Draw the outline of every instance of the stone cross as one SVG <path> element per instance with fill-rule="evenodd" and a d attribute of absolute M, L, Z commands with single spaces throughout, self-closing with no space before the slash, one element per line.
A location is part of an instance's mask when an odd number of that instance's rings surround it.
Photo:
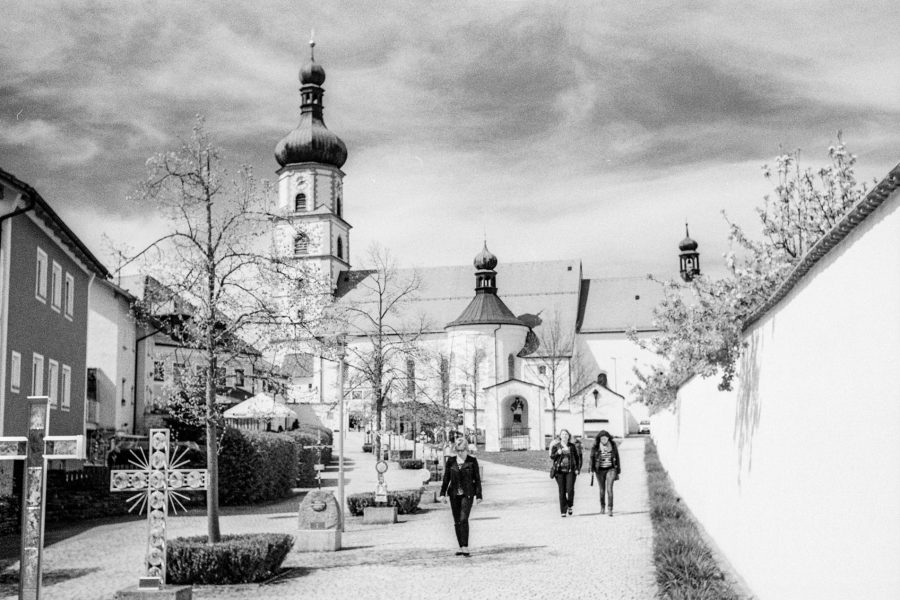
<path fill-rule="evenodd" d="M 49 436 L 49 397 L 28 397 L 28 428 L 27 437 L 0 437 L 0 460 L 24 460 L 22 491 L 22 516 L 19 600 L 39 600 L 41 591 L 42 555 L 44 532 L 44 519 L 47 461 L 53 459 L 64 460 L 71 459 L 76 460 L 84 458 L 84 436 Z"/>
<path fill-rule="evenodd" d="M 309 446 L 307 447 L 316 449 L 318 455 L 317 464 L 314 465 L 314 469 L 316 470 L 316 475 L 318 487 L 321 489 L 321 474 L 325 467 L 325 466 L 322 462 L 322 450 L 325 448 L 331 448 L 334 446 L 326 444 L 322 444 L 320 440 L 317 444 Z"/>
<path fill-rule="evenodd" d="M 129 512 L 138 507 L 142 511 L 147 507 L 148 521 L 148 539 L 145 561 L 147 578 L 158 578 L 160 586 L 166 583 L 166 522 L 170 500 L 175 513 L 175 502 L 184 509 L 181 501 L 187 498 L 181 491 L 207 490 L 208 474 L 207 469 L 181 469 L 188 461 L 174 452 L 170 455 L 169 429 L 151 429 L 149 439 L 149 456 L 145 456 L 141 448 L 141 459 L 129 461 L 138 469 L 111 471 L 110 491 L 115 492 L 137 492 L 127 500 L 131 503 Z"/>

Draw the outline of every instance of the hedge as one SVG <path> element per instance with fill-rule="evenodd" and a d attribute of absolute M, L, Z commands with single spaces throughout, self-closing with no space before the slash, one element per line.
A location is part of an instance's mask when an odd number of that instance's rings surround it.
<path fill-rule="evenodd" d="M 218 460 L 219 464 L 219 500 L 222 505 L 251 504 L 256 502 L 274 500 L 289 496 L 297 478 L 297 455 L 293 441 L 289 435 L 269 432 L 257 432 L 228 428 L 223 436 Z"/>
<path fill-rule="evenodd" d="M 168 584 L 204 584 L 209 585 L 247 583 L 263 581 L 275 575 L 292 547 L 294 539 L 288 534 L 263 533 L 259 534 L 226 535 L 216 544 L 207 544 L 207 536 L 178 538 L 167 542 L 166 574 Z"/>
<path fill-rule="evenodd" d="M 388 491 L 386 506 L 398 506 L 398 514 L 411 514 L 417 511 L 422 492 L 421 487 L 420 489 Z M 362 516 L 366 506 L 376 506 L 374 492 L 364 492 L 366 493 L 352 494 L 347 497 L 347 504 L 349 512 L 354 516 Z"/>
<path fill-rule="evenodd" d="M 422 469 L 424 465 L 423 459 L 419 459 L 405 458 L 398 461 L 399 467 L 402 469 Z"/>

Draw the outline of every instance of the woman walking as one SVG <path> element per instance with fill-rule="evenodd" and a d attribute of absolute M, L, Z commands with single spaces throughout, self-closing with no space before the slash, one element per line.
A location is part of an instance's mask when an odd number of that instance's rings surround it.
<path fill-rule="evenodd" d="M 580 472 L 582 464 L 582 458 L 575 445 L 570 441 L 571 436 L 568 430 L 562 429 L 559 433 L 558 438 L 551 447 L 550 454 L 554 464 L 556 482 L 558 486 L 560 511 L 563 518 L 573 514 L 574 494 L 574 486 L 576 477 Z"/>
<path fill-rule="evenodd" d="M 468 519 L 473 503 L 480 503 L 482 499 L 482 490 L 479 465 L 476 458 L 468 454 L 468 441 L 462 436 L 458 436 L 454 443 L 455 456 L 449 457 L 446 461 L 440 495 L 444 504 L 449 500 L 454 521 L 455 531 L 460 550 L 455 555 L 469 557 L 468 547 L 469 529 Z"/>
<path fill-rule="evenodd" d="M 619 476 L 621 469 L 617 445 L 607 431 L 603 430 L 597 434 L 594 445 L 591 451 L 591 469 L 597 476 L 601 508 L 601 514 L 605 513 L 608 506 L 608 516 L 613 517 L 613 483 Z"/>

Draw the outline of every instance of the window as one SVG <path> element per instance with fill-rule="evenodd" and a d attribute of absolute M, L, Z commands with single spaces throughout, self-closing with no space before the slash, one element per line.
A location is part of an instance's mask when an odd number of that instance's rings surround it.
<path fill-rule="evenodd" d="M 309 238 L 305 234 L 301 233 L 297 235 L 294 241 L 294 252 L 295 256 L 308 254 Z"/>
<path fill-rule="evenodd" d="M 307 207 L 306 195 L 303 193 L 298 193 L 295 197 L 295 204 L 294 208 L 295 212 L 306 211 Z"/>
<path fill-rule="evenodd" d="M 337 257 L 342 259 L 343 257 L 343 243 L 342 238 L 338 237 L 337 242 Z"/>
<path fill-rule="evenodd" d="M 46 302 L 47 290 L 47 270 L 48 260 L 46 252 L 45 252 L 38 247 L 37 252 L 35 278 L 35 294 L 37 299 L 43 302 Z"/>
<path fill-rule="evenodd" d="M 216 386 L 220 387 L 224 387 L 226 384 L 226 377 L 227 373 L 225 367 L 216 367 L 216 374 L 215 378 Z"/>
<path fill-rule="evenodd" d="M 165 365 L 164 361 L 154 361 L 153 365 L 153 381 L 165 381 Z"/>
<path fill-rule="evenodd" d="M 358 390 L 356 390 L 351 392 L 351 398 L 354 400 L 361 400 L 363 397 L 363 392 Z"/>
<path fill-rule="evenodd" d="M 59 365 L 57 361 L 50 359 L 48 363 L 48 386 L 49 404 L 54 407 L 58 405 L 59 399 Z"/>
<path fill-rule="evenodd" d="M 87 383 L 86 387 L 87 391 L 86 396 L 88 400 L 97 401 L 97 368 L 87 368 Z"/>
<path fill-rule="evenodd" d="M 62 399 L 61 406 L 62 410 L 69 410 L 71 403 L 71 367 L 63 364 L 62 371 Z"/>
<path fill-rule="evenodd" d="M 449 360 L 445 357 L 441 357 L 440 362 L 440 373 L 441 395 L 442 399 L 448 399 L 450 394 Z"/>
<path fill-rule="evenodd" d="M 57 262 L 53 261 L 52 266 L 51 307 L 59 313 L 62 303 L 62 267 Z"/>
<path fill-rule="evenodd" d="M 74 277 L 70 274 L 66 272 L 65 279 L 64 295 L 65 305 L 65 313 L 66 317 L 71 318 L 74 316 L 74 302 L 75 284 Z"/>
<path fill-rule="evenodd" d="M 43 395 L 43 387 L 44 377 L 43 373 L 44 359 L 42 355 L 35 353 L 33 354 L 32 371 L 32 376 L 31 395 L 35 396 L 39 396 Z"/>
<path fill-rule="evenodd" d="M 513 354 L 508 354 L 508 378 L 513 379 L 515 375 L 515 358 Z"/>
<path fill-rule="evenodd" d="M 234 385 L 238 387 L 243 387 L 245 384 L 245 375 L 243 369 L 235 369 L 234 374 Z"/>
<path fill-rule="evenodd" d="M 406 363 L 407 375 L 407 386 L 406 395 L 410 398 L 414 398 L 416 393 L 415 386 L 415 363 L 413 359 L 408 359 Z"/>
<path fill-rule="evenodd" d="M 341 217 L 342 215 L 342 201 L 340 196 L 337 196 L 335 204 L 335 212 L 337 216 Z"/>
<path fill-rule="evenodd" d="M 181 383 L 183 377 L 186 370 L 184 363 L 173 363 L 173 378 L 176 383 Z"/>
<path fill-rule="evenodd" d="M 539 366 L 538 369 L 538 374 L 541 375 L 545 375 L 546 373 L 546 366 Z"/>
<path fill-rule="evenodd" d="M 11 351 L 10 378 L 10 387 L 12 392 L 18 392 L 21 384 L 21 356 L 19 352 Z"/>

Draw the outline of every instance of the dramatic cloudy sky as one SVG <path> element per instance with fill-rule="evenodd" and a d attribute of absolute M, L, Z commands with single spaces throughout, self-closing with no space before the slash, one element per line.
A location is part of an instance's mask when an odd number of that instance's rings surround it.
<path fill-rule="evenodd" d="M 475 2 L 48 2 L 0 0 L 0 166 L 36 188 L 102 258 L 101 234 L 137 245 L 154 231 L 153 215 L 125 199 L 152 153 L 176 147 L 178 137 L 188 135 L 195 113 L 201 113 L 232 161 L 251 164 L 259 176 L 275 179 L 274 146 L 299 120 L 297 69 L 307 60 L 309 31 L 315 28 L 317 60 L 326 68 L 326 124 L 346 142 L 345 215 L 352 225 L 351 259 L 358 265 L 368 244 L 379 241 L 408 265 L 466 264 L 480 248 L 484 234 L 501 262 L 580 257 L 586 274 L 593 277 L 653 273 L 675 275 L 677 247 L 687 218 L 708 270 L 715 271 L 726 248 L 722 212 L 755 232 L 754 208 L 770 188 L 759 168 L 782 150 L 801 149 L 806 165 L 822 165 L 839 128 L 859 159 L 861 176 L 881 178 L 900 158 L 900 62 L 896 48 L 900 3 L 893 0 L 860 3 L 786 0 L 724 3 L 695 1 Z"/>

